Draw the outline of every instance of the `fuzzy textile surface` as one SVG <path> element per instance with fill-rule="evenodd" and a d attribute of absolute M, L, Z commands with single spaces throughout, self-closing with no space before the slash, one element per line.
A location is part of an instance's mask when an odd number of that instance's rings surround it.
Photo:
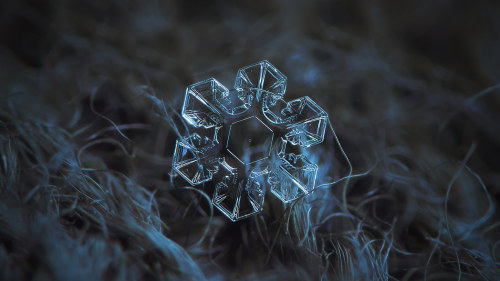
<path fill-rule="evenodd" d="M 394 0 L 306 1 L 162 1 L 0 0 L 0 280 L 500 280 L 500 269 L 500 83 L 500 1 L 398 1 Z M 172 171 L 172 157 L 176 139 L 186 133 L 179 115 L 186 86 L 213 76 L 226 85 L 232 85 L 237 68 L 267 59 L 288 77 L 287 100 L 308 95 L 327 111 L 341 147 L 329 136 L 315 151 L 315 162 L 331 171 L 318 174 L 318 182 L 325 182 L 312 194 L 286 206 L 267 191 L 263 213 L 234 223 L 210 205 L 209 185 L 193 187 Z"/>

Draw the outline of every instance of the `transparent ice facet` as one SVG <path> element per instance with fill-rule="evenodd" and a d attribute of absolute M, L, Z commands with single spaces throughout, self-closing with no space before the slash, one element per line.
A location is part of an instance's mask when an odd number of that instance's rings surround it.
<path fill-rule="evenodd" d="M 318 167 L 316 164 L 310 162 L 305 155 L 297 155 L 293 153 L 289 153 L 282 158 L 282 163 L 279 168 L 296 184 L 308 195 L 314 188 Z"/>
<path fill-rule="evenodd" d="M 276 96 L 281 97 L 285 94 L 287 79 L 282 73 L 266 60 L 265 60 L 258 63 L 238 69 L 234 87 L 236 89 L 249 89 L 256 90 L 256 97 L 258 101 L 263 93 L 269 93 Z"/>
<path fill-rule="evenodd" d="M 269 184 L 272 193 L 285 203 L 288 203 L 304 195 L 311 193 L 314 189 L 318 166 L 312 163 L 303 155 L 296 155 L 291 153 L 282 158 L 282 162 L 278 169 L 274 169 L 269 175 L 267 181 Z"/>
<path fill-rule="evenodd" d="M 225 87 L 219 82 L 214 78 L 210 78 L 208 79 L 191 85 L 187 88 L 197 93 L 209 101 L 212 101 L 215 96 L 228 92 L 228 89 Z"/>
<path fill-rule="evenodd" d="M 285 203 L 289 203 L 298 198 L 304 194 L 302 190 L 289 178 L 287 174 L 280 170 L 277 170 L 270 173 L 267 181 L 270 186 L 271 193 L 278 197 L 281 201 Z"/>
<path fill-rule="evenodd" d="M 220 174 L 221 172 L 221 180 L 216 185 L 212 200 L 213 205 L 217 207 L 222 212 L 230 219 L 234 221 L 253 215 L 262 211 L 264 199 L 264 190 L 259 178 L 264 178 L 264 175 L 259 175 L 256 177 L 243 177 L 238 173 L 238 169 L 230 164 L 224 159 L 221 164 Z"/>
<path fill-rule="evenodd" d="M 280 97 L 275 96 L 270 94 L 268 94 L 263 97 L 262 110 L 263 114 L 270 123 L 277 124 L 288 123 L 292 121 L 294 117 L 294 113 L 290 109 L 287 103 Z"/>
<path fill-rule="evenodd" d="M 223 111 L 228 114 L 233 115 L 238 115 L 243 113 L 248 110 L 251 106 L 254 100 L 254 92 L 247 89 L 234 89 L 236 90 L 226 91 L 216 95 L 215 96 L 216 105 Z"/>
<path fill-rule="evenodd" d="M 213 141 L 206 137 L 201 137 L 197 134 L 194 134 L 189 137 L 179 139 L 176 143 L 176 147 L 174 152 L 173 167 L 178 173 L 192 185 L 196 185 L 211 180 L 213 176 L 218 170 L 218 162 L 216 158 L 209 157 L 214 145 Z"/>
<path fill-rule="evenodd" d="M 191 125 L 195 127 L 203 127 L 207 129 L 216 126 L 221 123 L 221 115 L 218 109 L 209 102 L 213 97 L 216 92 L 224 90 L 217 87 L 215 79 L 210 79 L 189 86 L 186 90 L 185 98 L 182 111 L 183 118 Z"/>
<path fill-rule="evenodd" d="M 215 188 L 212 197 L 212 204 L 231 220 L 235 221 L 262 212 L 265 191 L 268 187 L 273 194 L 286 203 L 308 194 L 314 190 L 319 167 L 306 157 L 308 148 L 324 140 L 327 118 L 327 113 L 308 97 L 304 97 L 287 102 L 283 99 L 286 88 L 287 78 L 269 62 L 265 60 L 239 69 L 235 80 L 234 89 L 229 90 L 213 77 L 187 87 L 181 115 L 187 124 L 188 135 L 179 139 L 176 144 L 172 168 L 193 186 L 213 179 Z"/>
<path fill-rule="evenodd" d="M 318 169 L 317 165 L 309 161 L 306 156 L 300 153 L 301 147 L 292 144 L 285 139 L 281 139 L 280 148 L 278 154 L 280 164 L 278 168 L 273 169 L 269 176 L 268 182 L 271 186 L 271 192 L 276 196 L 286 203 L 294 200 L 301 196 L 309 194 L 314 190 L 316 177 Z"/>
<path fill-rule="evenodd" d="M 243 164 L 251 164 L 268 158 L 274 134 L 272 130 L 263 122 L 255 116 L 251 116 L 242 120 L 237 121 L 231 124 L 227 138 L 227 143 L 226 147 L 229 153 L 235 157 L 239 161 Z"/>
<path fill-rule="evenodd" d="M 304 97 L 288 102 L 287 107 L 288 112 L 293 115 L 292 123 L 287 126 L 288 133 L 286 135 L 287 140 L 293 144 L 308 147 L 315 144 L 320 143 L 324 140 L 327 119 L 328 117 L 327 113 L 313 101 L 308 97 Z"/>

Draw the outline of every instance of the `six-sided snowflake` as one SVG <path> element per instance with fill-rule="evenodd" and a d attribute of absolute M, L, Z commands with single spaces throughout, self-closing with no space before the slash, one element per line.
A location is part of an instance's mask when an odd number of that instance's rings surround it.
<path fill-rule="evenodd" d="M 322 142 L 324 138 L 327 119 L 327 113 L 308 97 L 304 97 L 287 102 L 282 99 L 286 88 L 286 77 L 267 61 L 263 61 L 256 64 L 244 67 L 238 70 L 233 91 L 229 90 L 213 78 L 192 85 L 187 88 L 181 115 L 189 125 L 189 135 L 177 140 L 172 168 L 193 186 L 212 180 L 216 182 L 212 201 L 215 206 L 233 221 L 238 220 L 262 211 L 265 191 L 269 186 L 272 193 L 286 203 L 313 191 L 318 168 L 316 164 L 310 162 L 302 152 L 306 148 Z"/>

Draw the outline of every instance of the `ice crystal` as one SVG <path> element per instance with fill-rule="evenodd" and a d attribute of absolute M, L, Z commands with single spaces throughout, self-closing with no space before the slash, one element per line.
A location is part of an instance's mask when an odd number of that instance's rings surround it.
<path fill-rule="evenodd" d="M 327 113 L 307 96 L 286 102 L 283 98 L 286 89 L 287 79 L 282 73 L 267 61 L 262 61 L 238 70 L 233 90 L 229 90 L 215 79 L 211 78 L 187 87 L 181 116 L 189 125 L 189 134 L 177 140 L 173 162 L 173 169 L 193 186 L 209 181 L 214 181 L 215 187 L 212 198 L 212 203 L 229 218 L 234 221 L 259 213 L 263 208 L 265 189 L 270 188 L 271 192 L 285 203 L 291 202 L 301 196 L 309 194 L 314 190 L 318 166 L 310 161 L 303 152 L 308 148 L 323 141 L 327 122 Z"/>

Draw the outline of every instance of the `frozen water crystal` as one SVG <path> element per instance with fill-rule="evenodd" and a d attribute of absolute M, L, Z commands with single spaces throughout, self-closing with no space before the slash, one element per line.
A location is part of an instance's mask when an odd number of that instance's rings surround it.
<path fill-rule="evenodd" d="M 212 84 L 216 84 L 209 82 L 208 80 L 189 86 L 186 91 L 184 103 L 182 111 L 182 116 L 187 122 L 195 127 L 199 127 L 210 128 L 217 125 L 221 122 L 220 113 L 210 102 L 206 100 L 205 96 L 212 97 L 213 93 L 221 89 L 214 88 Z M 208 79 L 213 81 L 211 82 L 216 82 L 215 79 Z"/>
<path fill-rule="evenodd" d="M 262 186 L 257 177 L 262 177 L 262 175 L 255 177 L 243 177 L 238 172 L 237 168 L 231 166 L 224 159 L 221 164 L 221 170 L 220 172 L 222 176 L 220 182 L 216 184 L 216 188 L 212 200 L 213 204 L 229 218 L 234 221 L 241 219 L 262 211 L 264 198 L 264 191 Z"/>
<path fill-rule="evenodd" d="M 249 164 L 266 159 L 268 158 L 273 138 L 273 131 L 255 116 L 252 116 L 235 122 L 230 125 L 229 132 L 227 139 L 227 150 L 237 159 L 244 164 Z M 233 138 L 237 141 L 232 141 Z"/>
<path fill-rule="evenodd" d="M 291 115 L 293 116 L 287 126 L 288 132 L 285 137 L 294 144 L 308 147 L 315 144 L 320 143 L 323 141 L 325 133 L 327 118 L 327 114 L 314 102 L 308 97 L 304 97 L 289 102 L 286 109 L 289 110 Z"/>
<path fill-rule="evenodd" d="M 266 60 L 238 69 L 234 89 L 229 90 L 215 79 L 211 78 L 187 87 L 181 115 L 189 126 L 189 134 L 177 140 L 173 162 L 173 169 L 193 186 L 212 181 L 214 188 L 211 202 L 231 220 L 235 221 L 261 212 L 263 208 L 264 194 L 267 188 L 282 201 L 287 203 L 314 191 L 318 166 L 310 161 L 304 153 L 310 147 L 323 141 L 328 117 L 326 112 L 307 96 L 286 102 L 283 98 L 285 93 L 287 78 Z"/>
<path fill-rule="evenodd" d="M 234 87 L 236 89 L 244 89 L 254 91 L 256 96 L 258 100 L 263 94 L 266 95 L 270 94 L 279 98 L 283 97 L 286 87 L 286 77 L 267 61 L 263 61 L 252 65 L 244 67 L 238 70 Z"/>
<path fill-rule="evenodd" d="M 206 137 L 202 138 L 197 134 L 192 134 L 194 135 L 177 140 L 176 147 L 174 153 L 173 168 L 193 186 L 212 179 L 212 175 L 218 171 L 218 160 L 210 154 L 214 147 L 213 141 Z"/>

